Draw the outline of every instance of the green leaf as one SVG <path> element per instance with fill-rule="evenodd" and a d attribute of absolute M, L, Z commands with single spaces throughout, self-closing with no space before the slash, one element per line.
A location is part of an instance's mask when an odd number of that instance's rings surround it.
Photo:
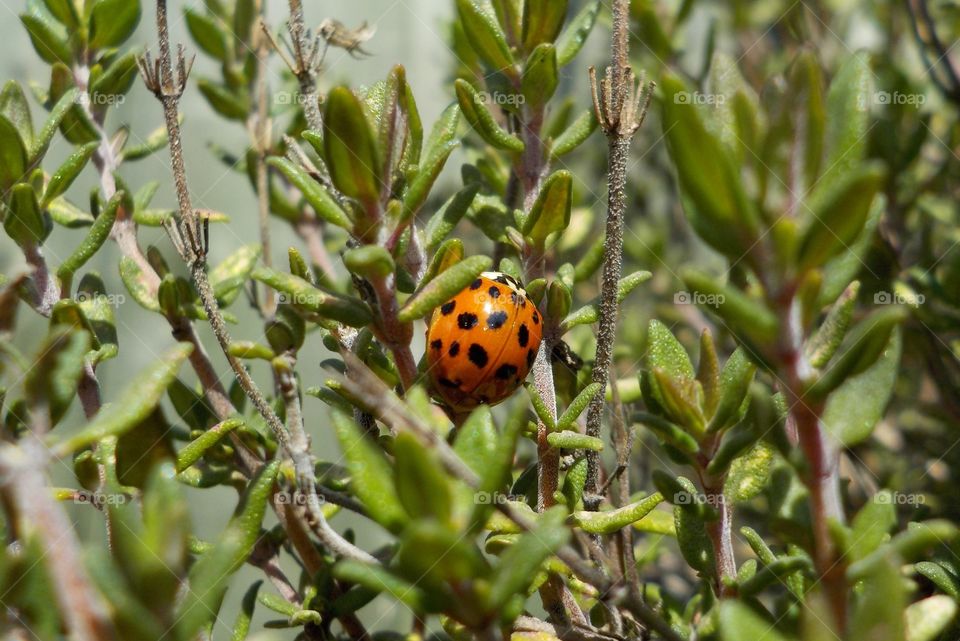
<path fill-rule="evenodd" d="M 304 170 L 284 158 L 272 157 L 267 160 L 269 165 L 276 168 L 295 186 L 299 189 L 318 216 L 330 223 L 349 230 L 352 223 L 347 214 L 320 183 L 307 174 Z"/>
<path fill-rule="evenodd" d="M 246 641 L 249 631 L 257 600 L 258 593 L 262 584 L 262 580 L 258 580 L 251 585 L 244 594 L 241 601 L 240 612 L 238 613 L 233 626 L 230 641 Z"/>
<path fill-rule="evenodd" d="M 848 553 L 853 561 L 859 560 L 874 552 L 887 538 L 889 533 L 897 524 L 896 511 L 893 502 L 893 494 L 888 490 L 882 490 L 869 499 L 854 518 L 851 527 L 851 540 L 855 542 Z"/>
<path fill-rule="evenodd" d="M 559 66 L 566 66 L 579 53 L 591 31 L 601 8 L 601 0 L 592 0 L 585 5 L 569 23 L 565 30 L 561 33 L 556 42 L 557 60 Z"/>
<path fill-rule="evenodd" d="M 854 280 L 834 303 L 815 334 L 808 340 L 805 346 L 805 352 L 810 363 L 814 367 L 819 369 L 825 366 L 836 352 L 845 336 L 850 323 L 860 287 L 860 282 Z"/>
<path fill-rule="evenodd" d="M 880 562 L 874 565 L 863 583 L 863 589 L 853 611 L 849 632 L 849 638 L 859 641 L 878 639 L 885 641 L 905 641 L 905 625 L 904 610 L 906 606 L 906 597 L 896 558 L 888 556 Z"/>
<path fill-rule="evenodd" d="M 835 357 L 807 392 L 813 398 L 823 399 L 847 380 L 867 370 L 888 350 L 892 333 L 905 317 L 906 313 L 902 308 L 892 306 L 875 312 L 855 326 Z M 882 385 L 889 373 L 882 369 L 873 383 Z M 892 367 L 896 369 L 896 359 Z M 882 398 L 884 405 L 887 398 Z"/>
<path fill-rule="evenodd" d="M 230 305 L 242 291 L 261 254 L 262 249 L 260 244 L 252 243 L 240 247 L 229 256 L 209 271 L 208 279 L 221 306 L 225 307 Z"/>
<path fill-rule="evenodd" d="M 124 95 L 129 91 L 138 76 L 137 52 L 130 52 L 113 61 L 103 74 L 99 76 L 90 88 L 89 93 L 94 105 L 111 104 L 104 98 Z"/>
<path fill-rule="evenodd" d="M 83 169 L 100 144 L 93 142 L 77 148 L 51 176 L 43 195 L 41 206 L 45 208 L 51 201 L 64 193 Z"/>
<path fill-rule="evenodd" d="M 57 271 L 57 275 L 63 282 L 69 283 L 72 277 L 102 246 L 109 236 L 121 206 L 127 198 L 124 191 L 117 191 L 91 227 L 86 237 L 81 243 L 61 265 Z"/>
<path fill-rule="evenodd" d="M 452 151 L 459 145 L 456 134 L 460 110 L 455 103 L 446 108 L 434 126 L 428 139 L 425 156 L 415 176 L 403 196 L 403 213 L 398 224 L 404 224 L 421 209 Z"/>
<path fill-rule="evenodd" d="M 589 450 L 598 452 L 603 450 L 603 441 L 596 437 L 590 436 L 571 430 L 564 430 L 549 433 L 547 436 L 547 441 L 552 447 L 576 450 Z"/>
<path fill-rule="evenodd" d="M 0 188 L 4 193 L 14 184 L 24 179 L 27 166 L 27 156 L 25 147 L 17 128 L 6 116 L 0 115 Z"/>
<path fill-rule="evenodd" d="M 888 344 L 876 362 L 865 370 L 848 378 L 830 394 L 823 412 L 822 422 L 826 430 L 840 444 L 845 447 L 853 446 L 867 439 L 881 419 L 892 394 L 899 370 L 899 365 L 902 342 L 899 331 L 894 331 L 890 336 Z"/>
<path fill-rule="evenodd" d="M 342 581 L 363 586 L 377 593 L 388 593 L 418 613 L 429 612 L 432 608 L 427 593 L 419 587 L 396 576 L 382 567 L 376 565 L 345 559 L 335 565 L 333 571 L 334 576 Z"/>
<path fill-rule="evenodd" d="M 34 48 L 43 61 L 49 64 L 60 62 L 69 65 L 73 58 L 67 39 L 66 33 L 62 26 L 55 23 L 47 17 L 39 14 L 21 14 L 20 19 L 27 30 Z"/>
<path fill-rule="evenodd" d="M 490 589 L 484 604 L 489 611 L 498 612 L 515 594 L 523 594 L 534 578 L 542 563 L 559 548 L 566 543 L 570 536 L 569 530 L 565 527 L 566 513 L 562 507 L 554 507 L 542 514 L 539 518 L 537 524 L 531 531 L 520 536 L 514 545 L 503 553 L 490 580 Z"/>
<path fill-rule="evenodd" d="M 914 564 L 914 569 L 916 573 L 924 577 L 930 581 L 943 592 L 954 600 L 960 599 L 960 578 L 952 571 L 952 567 L 936 562 L 922 561 Z"/>
<path fill-rule="evenodd" d="M 389 530 L 395 533 L 400 532 L 408 518 L 394 485 L 394 474 L 383 454 L 360 430 L 351 418 L 335 409 L 332 413 L 333 425 L 351 476 L 351 487 L 354 494 L 361 500 L 373 519 Z"/>
<path fill-rule="evenodd" d="M 76 5 L 73 0 L 44 0 L 44 4 L 49 12 L 61 23 L 70 28 L 76 28 L 79 24 L 79 18 Z"/>
<path fill-rule="evenodd" d="M 873 97 L 873 72 L 870 68 L 869 57 L 866 52 L 859 52 L 850 56 L 842 65 L 831 82 L 826 99 L 826 129 L 824 138 L 827 146 L 823 173 L 818 182 L 818 189 L 830 189 L 834 181 L 845 176 L 849 170 L 859 164 L 866 150 L 869 121 L 869 104 Z"/>
<path fill-rule="evenodd" d="M 550 149 L 551 159 L 557 159 L 571 152 L 588 139 L 591 134 L 596 130 L 598 123 L 593 109 L 587 109 L 562 132 L 553 142 Z"/>
<path fill-rule="evenodd" d="M 297 308 L 355 327 L 363 326 L 372 322 L 372 314 L 367 304 L 360 300 L 349 296 L 328 292 L 314 286 L 304 279 L 259 265 L 251 273 L 253 278 L 285 294 L 286 301 Z"/>
<path fill-rule="evenodd" d="M 462 460 L 478 475 L 484 474 L 495 462 L 499 437 L 488 405 L 480 405 L 470 413 L 457 432 L 453 445 L 453 449 Z"/>
<path fill-rule="evenodd" d="M 175 615 L 176 639 L 194 639 L 199 630 L 216 616 L 230 577 L 240 568 L 250 555 L 259 537 L 268 501 L 273 492 L 280 465 L 279 460 L 264 465 L 250 481 L 232 518 L 213 548 L 202 555 L 189 571 L 189 588 Z"/>
<path fill-rule="evenodd" d="M 657 320 L 651 320 L 648 327 L 647 338 L 648 346 L 646 364 L 649 371 L 659 370 L 670 379 L 681 381 L 689 381 L 694 380 L 695 376 L 693 365 L 685 349 L 664 324 Z M 664 407 L 666 400 L 663 389 L 653 380 L 649 380 L 649 387 L 650 396 L 647 400 L 648 407 Z"/>
<path fill-rule="evenodd" d="M 423 286 L 405 303 L 398 313 L 398 319 L 402 322 L 410 322 L 429 313 L 435 308 L 454 296 L 475 280 L 480 273 L 491 268 L 492 262 L 490 258 L 485 256 L 471 256 L 445 270 Z"/>
<path fill-rule="evenodd" d="M 497 496 L 510 478 L 510 472 L 512 468 L 520 434 L 527 424 L 527 408 L 521 408 L 512 412 L 501 435 L 495 442 L 495 448 L 485 460 L 485 467 L 478 473 L 480 480 L 475 498 L 475 506 L 470 522 L 472 532 L 478 532 L 487 523 L 487 518 L 493 509 L 493 504 Z"/>
<path fill-rule="evenodd" d="M 231 418 L 223 421 L 211 427 L 181 449 L 177 454 L 176 467 L 176 473 L 182 472 L 197 461 L 212 447 L 232 431 L 244 425 L 244 421 L 239 418 Z"/>
<path fill-rule="evenodd" d="M 523 151 L 525 146 L 522 140 L 514 134 L 509 133 L 498 124 L 486 106 L 484 98 L 466 81 L 458 78 L 455 83 L 455 88 L 460 109 L 466 119 L 483 140 L 496 148 L 518 153 Z"/>
<path fill-rule="evenodd" d="M 393 273 L 396 267 L 392 256 L 389 251 L 382 247 L 374 245 L 368 245 L 346 250 L 343 256 L 344 264 L 350 272 L 367 278 L 381 278 Z"/>
<path fill-rule="evenodd" d="M 448 199 L 440 209 L 431 217 L 426 226 L 424 232 L 426 239 L 426 247 L 429 252 L 435 250 L 454 229 L 469 209 L 481 187 L 480 182 L 473 182 L 468 184 Z"/>
<path fill-rule="evenodd" d="M 949 597 L 944 595 L 935 595 L 909 605 L 905 610 L 906 641 L 933 641 L 939 637 L 956 617 L 957 609 L 957 603 Z"/>
<path fill-rule="evenodd" d="M 36 401 L 44 401 L 49 408 L 51 425 L 56 425 L 64 415 L 76 393 L 78 384 L 85 362 L 85 357 L 90 347 L 90 333 L 68 326 L 61 325 L 51 329 L 42 346 L 41 351 L 27 376 L 26 385 L 27 395 Z"/>
<path fill-rule="evenodd" d="M 567 428 L 572 425 L 589 404 L 593 397 L 600 392 L 603 387 L 602 383 L 591 383 L 584 388 L 570 403 L 566 409 L 558 418 L 556 422 L 557 427 L 562 430 Z"/>
<path fill-rule="evenodd" d="M 19 183 L 13 186 L 10 200 L 3 223 L 6 233 L 21 247 L 38 245 L 44 241 L 51 231 L 52 223 L 48 215 L 41 211 L 39 205 L 35 191 L 31 185 L 23 183 Z"/>
<path fill-rule="evenodd" d="M 572 524 L 591 534 L 612 534 L 644 518 L 663 501 L 663 495 L 658 492 L 622 507 L 614 510 L 597 512 L 593 511 L 582 511 L 573 513 L 570 518 Z"/>
<path fill-rule="evenodd" d="M 864 228 L 875 196 L 885 178 L 885 169 L 878 163 L 867 163 L 849 172 L 836 182 L 832 190 L 821 197 L 816 194 L 812 197 L 810 212 L 812 217 L 802 235 L 798 251 L 798 268 L 801 272 L 823 265 L 827 260 L 849 248 Z"/>
<path fill-rule="evenodd" d="M 699 453 L 699 445 L 696 439 L 679 426 L 659 416 L 645 413 L 640 413 L 634 416 L 635 421 L 642 424 L 655 433 L 660 439 L 687 454 L 693 455 Z"/>
<path fill-rule="evenodd" d="M 224 118 L 231 120 L 243 121 L 248 117 L 250 110 L 250 98 L 239 89 L 234 89 L 206 78 L 200 78 L 197 83 L 197 87 L 213 109 Z"/>
<path fill-rule="evenodd" d="M 750 361 L 742 348 L 738 348 L 725 363 L 720 375 L 718 404 L 708 427 L 708 431 L 714 431 L 722 429 L 730 425 L 737 419 L 756 371 L 756 366 Z"/>
<path fill-rule="evenodd" d="M 545 43 L 539 45 L 531 52 L 526 61 L 521 78 L 521 92 L 527 102 L 534 108 L 543 106 L 555 93 L 558 83 L 558 70 L 556 50 L 552 44 Z M 566 0 L 545 0 L 551 4 L 563 4 Z M 526 2 L 525 7 L 531 4 Z"/>
<path fill-rule="evenodd" d="M 812 566 L 810 560 L 803 556 L 782 556 L 767 564 L 751 577 L 739 584 L 739 594 L 745 597 L 756 596 L 769 586 L 785 583 L 790 576 L 796 573 L 806 571 L 812 572 Z"/>
<path fill-rule="evenodd" d="M 736 503 L 746 502 L 755 497 L 767 487 L 774 460 L 774 448 L 761 440 L 752 449 L 742 456 L 735 459 L 729 469 L 724 485 L 724 495 L 730 500 Z"/>
<path fill-rule="evenodd" d="M 212 17 L 190 8 L 186 8 L 184 12 L 186 20 L 186 24 L 191 36 L 201 50 L 219 61 L 225 61 L 227 57 L 227 36 Z"/>
<path fill-rule="evenodd" d="M 756 342 L 762 345 L 774 341 L 777 335 L 779 322 L 776 316 L 760 301 L 730 286 L 718 284 L 715 278 L 691 270 L 683 269 L 680 276 L 688 288 L 707 300 L 717 301 L 715 305 L 709 305 L 708 308 L 725 322 L 729 330 L 742 339 Z"/>
<path fill-rule="evenodd" d="M 767 641 L 789 641 L 790 638 L 778 631 L 774 623 L 769 622 L 757 614 L 747 605 L 735 600 L 726 600 L 720 603 L 719 620 L 720 631 L 722 641 L 742 641 L 746 639 L 751 639 Z"/>
<path fill-rule="evenodd" d="M 595 302 L 578 309 L 567 316 L 561 323 L 561 330 L 564 332 L 575 326 L 585 324 L 591 324 L 599 321 L 599 304 Z M 638 271 L 622 278 L 618 281 L 617 300 L 618 305 L 634 290 L 641 284 L 652 277 L 652 273 L 648 271 Z"/>
<path fill-rule="evenodd" d="M 566 16 L 568 4 L 568 0 L 526 0 L 523 4 L 522 35 L 522 43 L 529 52 L 542 43 L 551 43 L 555 41 L 561 30 Z"/>
<path fill-rule="evenodd" d="M 35 137 L 33 145 L 29 153 L 29 161 L 31 165 L 37 163 L 44 155 L 54 135 L 69 111 L 77 106 L 79 91 L 75 88 L 71 88 L 62 95 L 51 110 L 45 122 Z"/>
<path fill-rule="evenodd" d="M 93 0 L 89 23 L 89 43 L 91 48 L 96 49 L 119 46 L 133 34 L 140 20 L 141 9 L 139 0 Z"/>
<path fill-rule="evenodd" d="M 28 149 L 32 146 L 34 134 L 31 114 L 28 102 L 22 88 L 16 80 L 9 80 L 0 92 L 0 112 L 18 131 L 24 149 Z"/>
<path fill-rule="evenodd" d="M 380 175 L 382 165 L 375 136 L 366 117 L 361 103 L 349 88 L 336 86 L 327 96 L 324 118 L 323 141 L 326 161 L 333 183 L 344 195 L 361 201 L 368 211 L 373 211 L 379 201 L 383 181 Z"/>
<path fill-rule="evenodd" d="M 514 60 L 504 34 L 495 17 L 488 12 L 483 3 L 476 0 L 455 0 L 464 31 L 476 54 L 481 57 L 491 71 L 504 73 L 508 75 L 515 75 Z"/>
<path fill-rule="evenodd" d="M 663 92 L 663 126 L 671 156 L 677 169 L 680 189 L 684 199 L 684 209 L 694 229 L 701 238 L 715 249 L 728 256 L 739 259 L 750 253 L 759 235 L 759 218 L 753 204 L 748 198 L 737 167 L 724 146 L 704 125 L 697 109 L 689 99 L 690 93 L 681 81 L 673 75 L 665 75 L 661 85 Z"/>
<path fill-rule="evenodd" d="M 150 311 L 159 312 L 160 308 L 156 293 L 151 286 L 145 274 L 138 263 L 129 257 L 123 256 L 120 261 L 119 268 L 121 279 L 127 290 L 139 305 Z"/>
<path fill-rule="evenodd" d="M 145 420 L 158 404 L 166 389 L 174 379 L 180 366 L 193 350 L 193 346 L 188 343 L 181 343 L 162 354 L 157 362 L 136 376 L 125 389 L 115 402 L 105 405 L 80 432 L 54 445 L 51 449 L 59 456 L 64 456 L 109 436 L 118 436 Z"/>
<path fill-rule="evenodd" d="M 403 431 L 394 439 L 395 478 L 397 494 L 411 520 L 433 518 L 442 523 L 449 522 L 452 514 L 452 490 L 447 476 L 440 464 L 412 434 Z"/>
<path fill-rule="evenodd" d="M 678 543 L 682 555 L 688 565 L 703 575 L 709 577 L 713 577 L 715 573 L 715 567 L 714 552 L 706 528 L 701 511 L 689 504 L 674 506 L 674 519 Z M 686 494 L 680 494 L 681 497 L 686 496 L 688 500 L 697 495 L 691 483 L 689 487 L 685 487 Z"/>
<path fill-rule="evenodd" d="M 562 231 L 569 225 L 572 197 L 572 174 L 566 170 L 558 170 L 552 174 L 544 181 L 540 191 L 528 215 L 523 222 L 522 234 L 532 238 L 535 244 L 542 247 L 550 234 Z"/>

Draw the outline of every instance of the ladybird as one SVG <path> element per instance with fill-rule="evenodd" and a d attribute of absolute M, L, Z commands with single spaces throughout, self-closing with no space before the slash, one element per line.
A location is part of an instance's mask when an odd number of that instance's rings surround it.
<path fill-rule="evenodd" d="M 427 349 L 426 360 L 429 378 L 436 395 L 455 411 L 467 411 L 481 404 L 496 404 L 508 397 L 526 378 L 534 362 L 542 337 L 542 320 L 539 310 L 516 279 L 501 272 L 484 272 L 467 287 L 434 311 L 427 330 Z"/>

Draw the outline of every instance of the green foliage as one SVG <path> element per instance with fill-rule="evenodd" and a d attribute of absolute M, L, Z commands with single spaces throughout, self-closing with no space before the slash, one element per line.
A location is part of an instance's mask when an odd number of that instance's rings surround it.
<path fill-rule="evenodd" d="M 598 0 L 452 0 L 448 61 L 432 61 L 445 86 L 437 96 L 413 95 L 417 84 L 365 24 L 305 23 L 250 0 L 210 0 L 176 14 L 201 58 L 176 98 L 188 59 L 173 61 L 173 86 L 152 86 L 156 35 L 152 7 L 132 0 L 28 0 L 18 18 L 26 51 L 10 48 L 15 68 L 43 71 L 0 88 L 0 502 L 7 545 L 0 553 L 0 591 L 10 637 L 121 639 L 260 638 L 261 611 L 291 638 L 614 639 L 933 641 L 957 638 L 960 567 L 953 471 L 958 467 L 960 268 L 956 183 L 960 93 L 948 47 L 958 33 L 951 7 L 918 2 L 892 6 L 801 5 L 624 2 L 625 26 Z M 250 187 L 220 213 L 199 202 L 213 187 L 186 178 L 204 158 L 180 158 L 196 136 Z M 615 74 L 599 77 L 593 104 L 587 66 L 607 67 L 612 28 L 626 27 L 631 71 L 647 73 L 658 85 L 647 123 L 642 99 Z M 145 183 L 127 164 L 171 147 L 173 173 Z M 456 297 L 457 329 L 424 346 L 424 331 Z M 414 628 L 380 629 L 379 609 L 396 601 L 413 612 Z M 520 282 L 520 291 L 470 289 L 480 274 L 495 269 Z M 211 256 L 179 253 L 193 215 L 201 239 Z M 196 130 L 195 106 L 204 100 L 224 126 Z M 466 399 L 460 407 L 445 406 L 433 385 L 455 385 Z M 145 132 L 127 123 L 128 101 L 154 123 Z M 351 82 L 352 73 L 379 67 L 384 78 L 362 87 Z M 71 527 L 82 511 L 105 527 Z M 610 348 L 610 380 L 595 367 Z M 523 385 L 494 409 L 489 398 Z M 623 252 L 614 216 L 623 204 Z M 601 329 L 616 309 L 615 336 Z M 530 380 L 511 379 L 520 362 Z"/>

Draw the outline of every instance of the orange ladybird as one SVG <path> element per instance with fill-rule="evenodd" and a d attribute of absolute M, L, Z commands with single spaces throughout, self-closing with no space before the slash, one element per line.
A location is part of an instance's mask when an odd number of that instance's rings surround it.
<path fill-rule="evenodd" d="M 538 309 L 515 278 L 499 272 L 483 272 L 473 283 L 434 311 L 427 332 L 427 365 L 434 392 L 455 411 L 469 410 L 481 404 L 496 404 L 508 397 L 526 378 L 534 362 L 542 338 L 542 319 Z"/>

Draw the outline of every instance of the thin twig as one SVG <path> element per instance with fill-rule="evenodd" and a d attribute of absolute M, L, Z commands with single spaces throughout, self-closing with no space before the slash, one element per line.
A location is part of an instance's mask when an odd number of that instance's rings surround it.
<path fill-rule="evenodd" d="M 298 474 L 298 484 L 307 497 L 307 506 L 316 533 L 324 544 L 336 554 L 368 562 L 376 562 L 373 557 L 344 539 L 328 525 L 320 507 L 316 492 L 316 482 L 309 452 L 292 445 L 286 429 L 240 360 L 231 354 L 229 348 L 231 340 L 206 272 L 206 247 L 201 241 L 196 213 L 191 204 L 183 155 L 179 123 L 178 102 L 186 84 L 188 72 L 182 49 L 178 53 L 178 78 L 174 86 L 167 20 L 166 0 L 157 0 L 157 30 L 159 41 L 160 56 L 155 70 L 150 70 L 147 57 L 141 64 L 147 86 L 153 91 L 162 104 L 167 127 L 173 174 L 179 206 L 177 220 L 186 253 L 182 256 L 187 263 L 213 332 L 241 388 L 270 428 L 279 444 L 293 460 Z"/>
<path fill-rule="evenodd" d="M 602 385 L 591 401 L 587 411 L 586 434 L 596 437 L 600 436 L 605 390 L 608 382 L 616 333 L 618 307 L 617 298 L 619 280 L 622 274 L 623 230 L 627 204 L 627 164 L 631 142 L 636 131 L 642 123 L 652 91 L 641 82 L 640 87 L 636 86 L 628 57 L 629 0 L 613 0 L 613 30 L 611 50 L 611 63 L 607 70 L 602 84 L 597 84 L 595 72 L 591 69 L 590 75 L 597 118 L 608 139 L 608 205 L 596 354 L 591 380 Z M 584 491 L 585 509 L 596 510 L 603 498 L 599 493 L 599 458 L 597 452 L 587 452 L 588 470 Z"/>

